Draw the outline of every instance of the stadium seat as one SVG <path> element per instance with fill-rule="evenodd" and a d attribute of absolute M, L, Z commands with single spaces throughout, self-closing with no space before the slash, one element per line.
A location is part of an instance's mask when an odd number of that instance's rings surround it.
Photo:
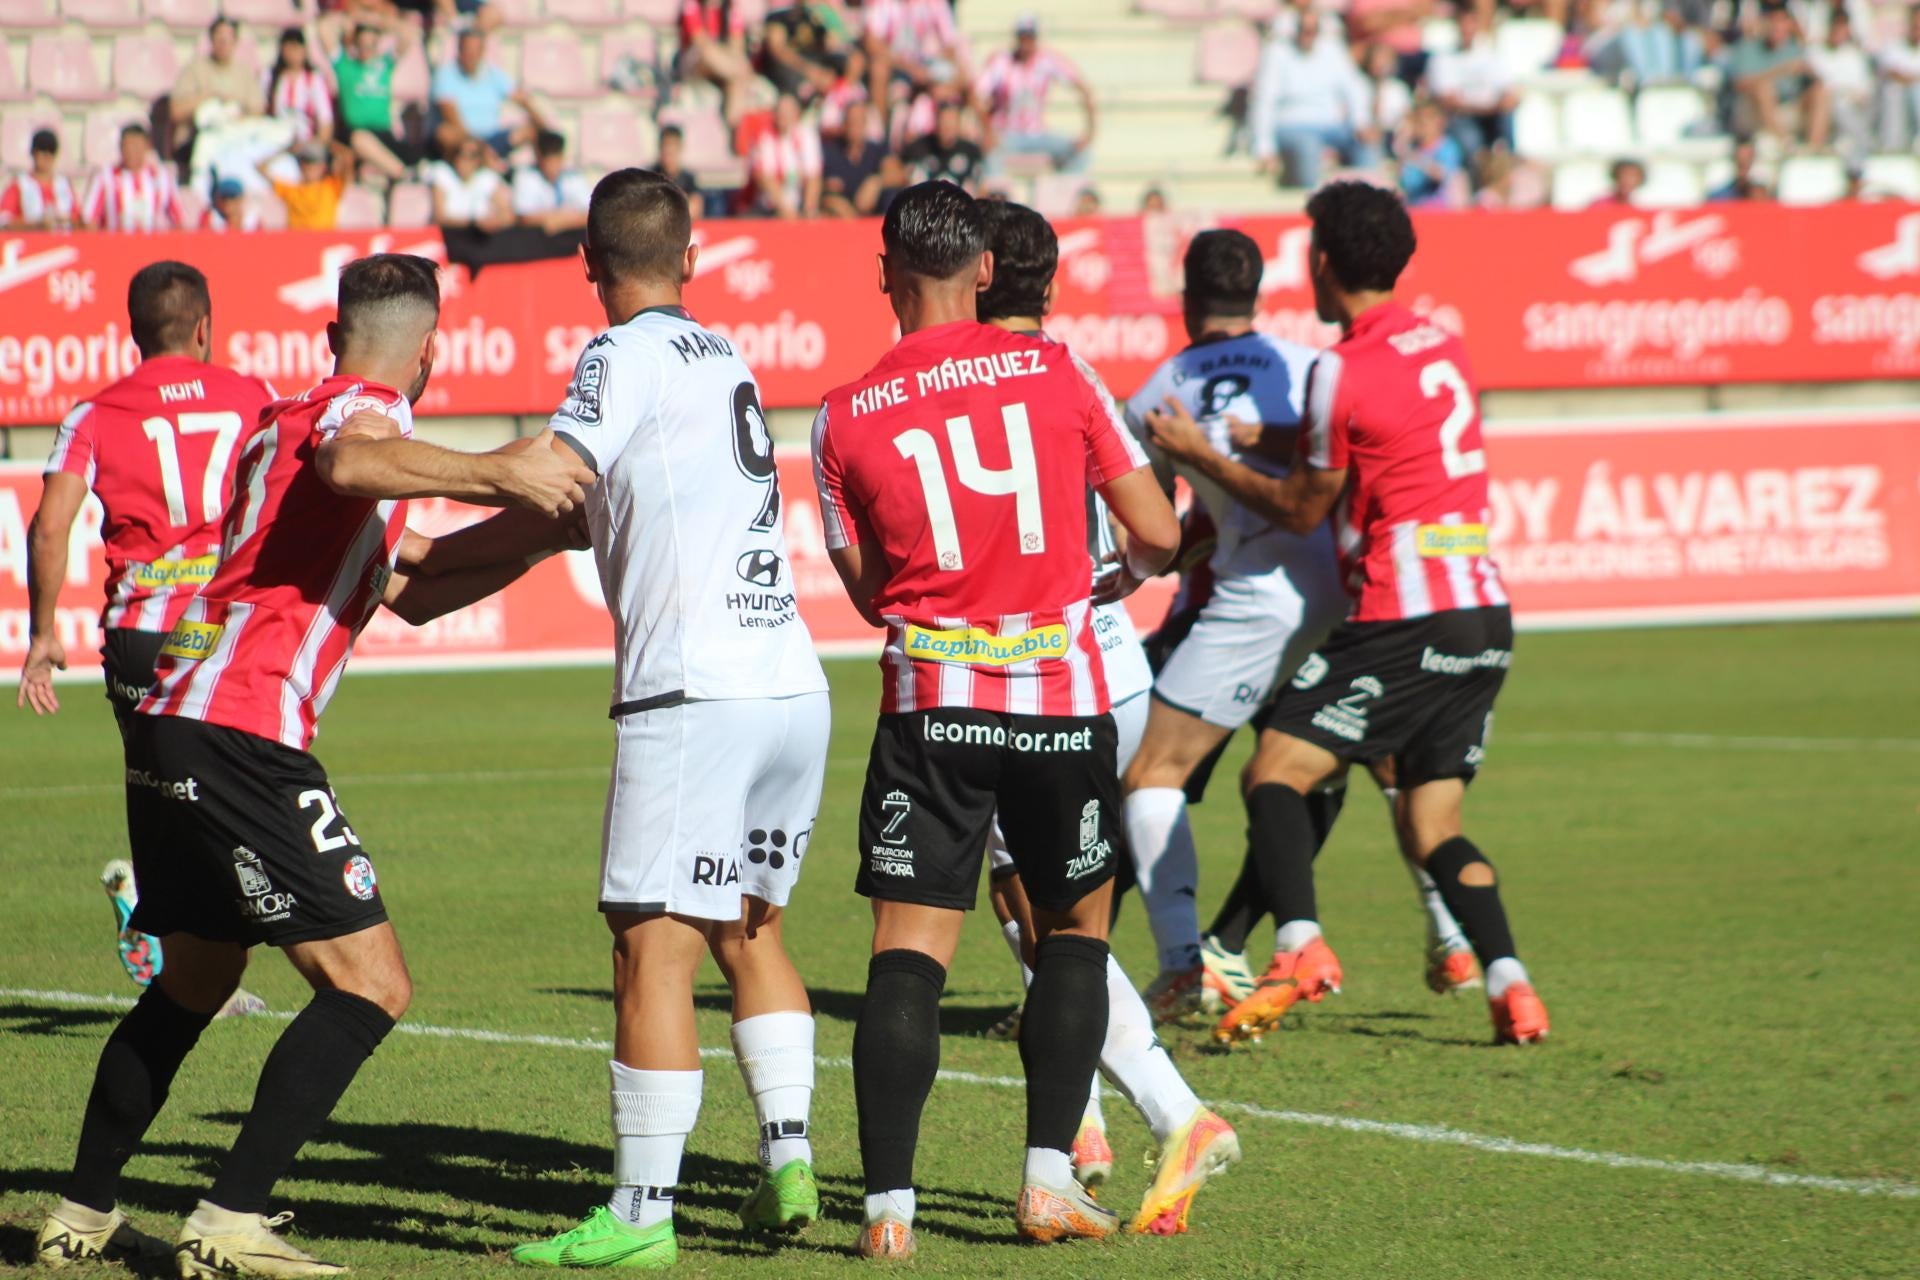
<path fill-rule="evenodd" d="M 1558 56 L 1563 40 L 1563 33 L 1559 24 L 1543 19 L 1522 19 L 1509 17 L 1500 22 L 1494 31 L 1495 49 L 1503 64 L 1514 78 L 1522 80 L 1538 75 L 1553 65 Z"/>
<path fill-rule="evenodd" d="M 1556 166 L 1553 173 L 1551 200 L 1553 207 L 1564 210 L 1585 209 L 1607 194 L 1612 187 L 1607 164 L 1597 160 L 1583 159 L 1566 161 Z"/>
<path fill-rule="evenodd" d="M 241 23 L 265 27 L 279 28 L 297 24 L 301 21 L 299 9 L 294 0 L 223 0 L 221 7 L 222 14 Z"/>
<path fill-rule="evenodd" d="M 46 28 L 59 26 L 62 20 L 56 0 L 0 0 L 0 29 L 11 30 L 26 28 Z"/>
<path fill-rule="evenodd" d="M 123 34 L 115 38 L 112 63 L 113 84 L 117 91 L 151 101 L 170 92 L 177 78 L 179 68 L 174 43 L 170 37 L 163 35 Z"/>
<path fill-rule="evenodd" d="M 1210 26 L 1201 32 L 1197 47 L 1195 76 L 1201 83 L 1234 88 L 1250 86 L 1258 71 L 1261 43 L 1256 32 L 1244 22 Z"/>
<path fill-rule="evenodd" d="M 433 220 L 432 197 L 426 186 L 419 183 L 398 183 L 389 191 L 387 225 L 397 228 L 419 228 L 431 225 Z"/>
<path fill-rule="evenodd" d="M 135 28 L 143 25 L 146 19 L 139 0 L 63 0 L 62 13 L 69 22 L 77 22 L 91 29 L 116 29 Z"/>
<path fill-rule="evenodd" d="M 1658 149 L 1670 146 L 1691 135 L 1689 131 L 1708 118 L 1708 106 L 1703 95 L 1691 86 L 1658 86 L 1641 89 L 1634 102 L 1635 127 L 1640 145 L 1649 149 Z"/>
<path fill-rule="evenodd" d="M 1050 220 L 1070 216 L 1079 192 L 1090 183 L 1085 175 L 1046 173 L 1035 178 L 1032 200 L 1034 209 Z"/>
<path fill-rule="evenodd" d="M 1920 158 L 1910 155 L 1877 155 L 1866 158 L 1863 167 L 1864 190 L 1869 196 L 1883 198 L 1888 197 L 1920 201 Z"/>
<path fill-rule="evenodd" d="M 1647 165 L 1647 182 L 1636 195 L 1635 205 L 1646 208 L 1687 208 L 1696 206 L 1703 201 L 1705 193 L 1699 170 L 1694 164 L 1684 161 L 1653 161 Z"/>
<path fill-rule="evenodd" d="M 619 26 L 625 20 L 619 0 L 546 0 L 546 16 L 551 21 L 559 21 L 581 27 Z"/>
<path fill-rule="evenodd" d="M 527 34 L 522 41 L 521 84 L 525 90 L 558 98 L 598 97 L 599 86 L 589 70 L 585 50 L 572 32 Z"/>
<path fill-rule="evenodd" d="M 201 217 L 206 209 L 206 201 L 190 187 L 182 187 L 179 192 L 182 217 L 182 226 L 189 229 L 197 229 Z"/>
<path fill-rule="evenodd" d="M 432 73 L 423 50 L 416 44 L 397 62 L 392 83 L 392 91 L 395 101 L 402 104 L 425 103 L 428 99 L 430 92 Z"/>
<path fill-rule="evenodd" d="M 384 202 L 378 194 L 366 187 L 356 183 L 348 186 L 342 195 L 338 210 L 337 230 L 372 230 L 382 228 L 386 222 Z"/>
<path fill-rule="evenodd" d="M 29 83 L 35 91 L 63 102 L 97 102 L 108 96 L 94 62 L 91 42 L 85 35 L 34 35 L 29 46 L 28 73 Z"/>
<path fill-rule="evenodd" d="M 1176 21 L 1197 22 L 1206 20 L 1215 14 L 1212 0 L 1138 0 L 1136 7 L 1140 12 Z"/>
<path fill-rule="evenodd" d="M 277 198 L 270 195 L 253 197 L 254 202 L 261 215 L 261 230 L 276 231 L 284 230 L 287 225 L 287 212 L 284 204 Z"/>
<path fill-rule="evenodd" d="M 12 58 L 6 55 L 4 49 L 0 49 L 0 101 L 14 102 L 26 100 L 31 97 L 15 70 Z"/>
<path fill-rule="evenodd" d="M 135 104 L 125 104 L 118 107 L 99 107 L 87 112 L 83 128 L 82 155 L 89 168 L 117 163 L 119 156 L 119 132 L 128 123 L 147 123 L 149 114 L 145 107 Z"/>
<path fill-rule="evenodd" d="M 732 0 L 732 14 L 735 19 L 745 24 L 750 28 L 758 28 L 763 24 L 770 7 L 768 0 Z"/>
<path fill-rule="evenodd" d="M 1584 155 L 1616 156 L 1633 149 L 1635 143 L 1631 116 L 1625 95 L 1618 90 L 1607 88 L 1585 88 L 1568 93 L 1560 105 L 1562 144 L 1568 151 Z"/>
<path fill-rule="evenodd" d="M 206 30 L 218 10 L 217 0 L 144 0 L 146 14 L 150 20 L 157 21 L 175 30 L 201 32 Z"/>
<path fill-rule="evenodd" d="M 1536 91 L 1523 92 L 1514 116 L 1515 149 L 1519 155 L 1539 158 L 1552 157 L 1560 150 L 1559 114 L 1555 99 L 1552 95 Z"/>
<path fill-rule="evenodd" d="M 510 28 L 525 28 L 535 26 L 542 20 L 540 0 L 493 0 L 499 7 L 503 24 Z"/>
<path fill-rule="evenodd" d="M 684 163 L 689 170 L 702 171 L 730 166 L 734 161 L 729 131 L 724 121 L 716 111 L 677 112 L 660 116 L 660 124 L 676 124 L 683 130 L 685 146 Z"/>
<path fill-rule="evenodd" d="M 1848 186 L 1846 168 L 1840 158 L 1830 155 L 1796 155 L 1785 158 L 1780 166 L 1775 196 L 1784 205 L 1813 205 L 1824 204 L 1843 198 Z"/>
<path fill-rule="evenodd" d="M 78 129 L 70 122 L 64 121 L 58 112 L 43 107 L 7 108 L 0 112 L 0 164 L 12 168 L 26 169 L 30 163 L 30 146 L 33 133 L 44 128 L 54 128 L 61 138 L 61 154 L 65 161 L 62 167 L 69 170 L 78 170 Z"/>
<path fill-rule="evenodd" d="M 585 107 L 579 117 L 578 163 L 589 170 L 608 170 L 652 163 L 657 154 L 657 142 L 646 116 L 627 99 L 613 97 Z"/>
<path fill-rule="evenodd" d="M 658 27 L 670 27 L 675 24 L 679 11 L 679 0 L 622 0 L 623 13 L 628 20 L 648 23 Z"/>
<path fill-rule="evenodd" d="M 645 26 L 635 26 L 622 31 L 606 33 L 600 38 L 599 75 L 598 85 L 603 88 L 613 83 L 624 61 L 630 57 L 643 67 L 655 66 L 657 43 L 655 33 Z"/>
<path fill-rule="evenodd" d="M 1215 11 L 1218 15 L 1244 18 L 1257 23 L 1271 22 L 1278 14 L 1282 6 L 1280 0 L 1216 0 Z"/>

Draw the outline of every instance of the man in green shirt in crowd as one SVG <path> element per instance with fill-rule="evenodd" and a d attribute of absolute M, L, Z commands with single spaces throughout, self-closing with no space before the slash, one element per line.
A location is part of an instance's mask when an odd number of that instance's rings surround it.
<path fill-rule="evenodd" d="M 409 166 L 419 162 L 422 153 L 398 133 L 394 111 L 392 83 L 397 62 L 410 50 L 415 34 L 405 23 L 394 23 L 391 29 L 393 48 L 384 50 L 386 35 L 379 27 L 368 23 L 355 26 L 347 49 L 328 51 L 334 54 L 333 68 L 340 98 L 340 130 L 356 156 L 367 165 L 395 181 L 406 178 Z"/>

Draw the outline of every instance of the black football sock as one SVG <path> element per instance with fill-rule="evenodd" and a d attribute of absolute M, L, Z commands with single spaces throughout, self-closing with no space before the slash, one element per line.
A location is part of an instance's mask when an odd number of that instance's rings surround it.
<path fill-rule="evenodd" d="M 1453 837 L 1435 848 L 1424 864 L 1444 902 L 1465 933 L 1483 969 L 1498 959 L 1516 957 L 1514 942 L 1499 893 L 1493 867 L 1466 837 Z M 1482 880 L 1483 884 L 1463 883 L 1463 876 L 1467 881 Z"/>
<path fill-rule="evenodd" d="M 866 1195 L 911 1188 L 920 1118 L 939 1066 L 939 1004 L 947 974 L 944 966 L 922 952 L 896 948 L 871 957 L 866 996 L 855 1030 L 852 1053 L 859 1137 Z"/>
<path fill-rule="evenodd" d="M 1347 792 L 1344 784 L 1331 789 L 1319 788 L 1308 794 L 1305 798 L 1315 837 L 1314 855 L 1316 859 L 1324 846 L 1343 807 Z"/>
<path fill-rule="evenodd" d="M 1244 856 L 1240 872 L 1206 933 L 1229 952 L 1244 952 L 1249 935 L 1265 911 L 1262 901 L 1252 852 L 1250 847 Z"/>
<path fill-rule="evenodd" d="M 1317 844 L 1315 830 L 1307 800 L 1299 793 L 1281 784 L 1268 783 L 1255 786 L 1247 795 L 1250 851 L 1267 907 L 1279 926 L 1297 920 L 1316 921 L 1318 917 L 1312 863 Z"/>
<path fill-rule="evenodd" d="M 318 992 L 281 1035 L 262 1068 L 252 1107 L 206 1199 L 216 1206 L 239 1213 L 265 1213 L 270 1192 L 301 1148 L 317 1133 L 365 1061 L 395 1025 L 393 1019 L 375 1003 L 341 990 L 327 989 Z"/>
<path fill-rule="evenodd" d="M 100 1056 L 82 1124 L 74 1168 L 64 1193 L 69 1200 L 104 1213 L 115 1207 L 120 1172 L 166 1100 L 176 1072 L 213 1016 L 191 1012 L 171 1000 L 158 986 L 149 986 L 108 1038 Z"/>
<path fill-rule="evenodd" d="M 1109 949 L 1107 942 L 1078 935 L 1054 935 L 1036 947 L 1034 972 L 1020 1025 L 1019 1045 L 1026 1081 L 1027 1105 L 1027 1146 L 1069 1152 L 1083 1115 L 1106 1033 L 1108 1017 L 1107 965 Z"/>

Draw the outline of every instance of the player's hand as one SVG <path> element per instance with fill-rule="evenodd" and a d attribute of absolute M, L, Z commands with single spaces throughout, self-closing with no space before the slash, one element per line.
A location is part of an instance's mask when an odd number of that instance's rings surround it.
<path fill-rule="evenodd" d="M 1236 450 L 1251 450 L 1261 443 L 1265 428 L 1262 422 L 1250 422 L 1232 414 L 1226 414 L 1223 419 L 1227 429 L 1228 438 Z"/>
<path fill-rule="evenodd" d="M 362 409 L 345 419 L 336 433 L 336 438 L 360 438 L 377 440 L 397 438 L 401 435 L 400 424 L 393 418 L 375 409 Z"/>
<path fill-rule="evenodd" d="M 507 479 L 508 495 L 518 504 L 554 518 L 570 513 L 583 503 L 585 488 L 595 482 L 596 476 L 572 450 L 559 442 L 550 426 L 524 445 L 507 447 L 515 454 Z"/>
<path fill-rule="evenodd" d="M 32 707 L 37 717 L 57 713 L 60 705 L 52 679 L 53 671 L 66 669 L 67 659 L 64 647 L 56 636 L 45 636 L 32 640 L 23 668 L 16 703 L 17 707 Z"/>
<path fill-rule="evenodd" d="M 1206 454 L 1211 447 L 1202 428 L 1178 399 L 1170 395 L 1163 400 L 1165 408 L 1149 410 L 1145 418 L 1151 442 L 1173 459 L 1186 459 Z"/>
<path fill-rule="evenodd" d="M 585 508 L 581 507 L 561 521 L 562 550 L 573 551 L 590 550 L 592 546 L 590 529 Z"/>
<path fill-rule="evenodd" d="M 1142 585 L 1143 581 L 1132 574 L 1126 565 L 1123 553 L 1116 551 L 1103 558 L 1102 564 L 1109 567 L 1094 583 L 1091 600 L 1096 607 L 1116 603 L 1130 595 Z"/>

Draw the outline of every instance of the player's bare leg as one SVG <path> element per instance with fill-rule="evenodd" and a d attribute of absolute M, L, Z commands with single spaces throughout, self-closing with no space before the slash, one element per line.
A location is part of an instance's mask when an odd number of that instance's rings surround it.
<path fill-rule="evenodd" d="M 811 1166 L 810 1104 L 814 1086 L 814 1021 L 807 991 L 783 944 L 781 909 L 748 896 L 740 920 L 713 924 L 707 930 L 709 949 L 733 993 L 732 1044 L 743 1082 L 757 1112 L 762 1170 L 760 1181 L 738 1209 L 747 1229 L 799 1230 L 820 1216 L 819 1192 Z"/>
<path fill-rule="evenodd" d="M 1124 775 L 1126 825 L 1140 891 L 1159 953 L 1160 973 L 1148 989 L 1147 1002 L 1157 1021 L 1165 1022 L 1200 1008 L 1203 980 L 1197 907 L 1197 854 L 1187 813 L 1185 784 L 1199 763 L 1227 737 L 1230 731 L 1156 698 L 1150 704 L 1145 734 Z"/>
<path fill-rule="evenodd" d="M 1483 967 L 1496 1040 L 1502 1043 L 1535 1043 L 1547 1037 L 1549 1026 L 1547 1011 L 1534 990 L 1526 970 L 1517 957 L 1493 866 L 1462 833 L 1461 812 L 1466 788 L 1464 780 L 1453 778 L 1424 783 L 1400 793 L 1396 816 L 1402 843 L 1422 864 L 1463 929 Z"/>

